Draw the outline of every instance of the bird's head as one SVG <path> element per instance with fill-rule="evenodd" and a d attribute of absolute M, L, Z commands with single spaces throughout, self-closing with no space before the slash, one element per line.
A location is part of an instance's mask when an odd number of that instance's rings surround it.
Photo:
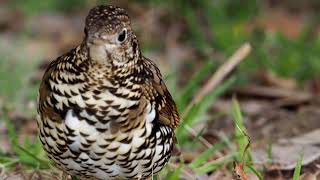
<path fill-rule="evenodd" d="M 138 42 L 135 35 L 132 30 L 130 23 L 130 19 L 127 13 L 124 9 L 118 7 L 107 5 L 101 5 L 95 7 L 91 10 L 86 18 L 85 27 L 85 42 L 89 50 L 89 55 L 91 59 L 110 64 L 117 66 L 120 66 L 133 60 L 136 56 L 140 54 L 138 46 Z"/>

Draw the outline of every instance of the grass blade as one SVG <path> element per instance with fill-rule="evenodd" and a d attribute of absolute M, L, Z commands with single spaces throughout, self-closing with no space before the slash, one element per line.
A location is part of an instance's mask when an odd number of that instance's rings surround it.
<path fill-rule="evenodd" d="M 246 167 L 250 169 L 259 179 L 260 180 L 264 179 L 263 178 L 260 172 L 255 169 L 252 165 L 248 164 L 246 164 Z"/>
<path fill-rule="evenodd" d="M 299 180 L 301 170 L 303 157 L 304 156 L 303 151 L 301 151 L 300 156 L 300 157 L 297 162 L 294 172 L 293 176 L 293 180 Z"/>
<path fill-rule="evenodd" d="M 195 159 L 191 162 L 189 166 L 193 169 L 194 169 L 205 163 L 209 159 L 211 155 L 215 153 L 217 151 L 221 149 L 225 144 L 225 142 L 220 142 L 222 143 L 214 144 L 213 146 L 202 153 Z"/>
<path fill-rule="evenodd" d="M 183 89 L 181 93 L 181 95 L 177 101 L 177 105 L 180 112 L 182 112 L 185 108 L 187 104 L 190 100 L 199 86 L 201 82 L 205 77 L 207 75 L 211 72 L 214 66 L 214 62 L 212 60 L 208 60 L 206 64 L 202 66 L 202 68 L 194 74 L 188 82 L 188 83 Z"/>
<path fill-rule="evenodd" d="M 17 147 L 22 151 L 19 154 L 21 159 L 21 156 L 27 156 L 33 159 L 34 160 L 36 160 L 36 162 L 32 161 L 29 161 L 29 160 L 24 163 L 30 164 L 28 163 L 33 162 L 29 165 L 32 165 L 37 164 L 38 166 L 38 167 L 47 169 L 48 168 L 50 167 L 50 161 L 44 160 L 39 158 L 34 154 L 23 147 L 19 145 Z"/>
<path fill-rule="evenodd" d="M 211 172 L 215 170 L 225 164 L 232 162 L 237 155 L 238 157 L 238 153 L 232 153 L 218 159 L 211 162 L 209 162 L 200 167 L 195 169 L 195 172 L 200 175 L 204 174 L 205 173 Z"/>
<path fill-rule="evenodd" d="M 6 127 L 8 134 L 10 142 L 10 148 L 21 164 L 26 164 L 32 167 L 49 168 L 50 164 L 50 161 L 42 159 L 41 160 L 38 156 L 41 151 L 43 151 L 40 143 L 38 139 L 34 144 L 30 142 L 29 138 L 25 138 L 25 141 L 23 146 L 19 144 L 19 142 L 17 134 L 12 123 L 7 115 L 3 118 L 3 119 L 6 125 Z"/>
<path fill-rule="evenodd" d="M 183 167 L 181 164 L 180 166 L 175 169 L 174 170 L 174 171 L 169 174 L 166 178 L 168 180 L 175 180 L 179 179 L 180 174 Z"/>
<path fill-rule="evenodd" d="M 187 137 L 187 133 L 185 129 L 185 125 L 191 125 L 198 119 L 204 115 L 211 105 L 215 99 L 217 97 L 227 90 L 234 82 L 236 78 L 232 77 L 228 79 L 225 82 L 212 91 L 199 102 L 201 103 L 196 104 L 188 111 L 180 125 L 177 129 L 176 132 L 177 138 L 180 144 L 182 144 L 186 141 Z"/>
<path fill-rule="evenodd" d="M 16 146 L 19 144 L 17 134 L 12 123 L 9 118 L 7 112 L 7 110 L 4 110 L 4 113 L 3 120 L 6 126 L 7 131 L 8 135 L 11 148 L 15 153 L 17 150 Z"/>
<path fill-rule="evenodd" d="M 246 150 L 249 143 L 248 137 L 247 137 L 244 124 L 243 121 L 242 115 L 238 101 L 234 98 L 233 97 L 232 110 L 231 114 L 232 112 L 233 119 L 235 123 L 235 135 L 236 141 L 238 145 L 240 155 L 240 159 L 244 161 Z M 247 153 L 250 158 L 250 152 L 248 151 Z"/>

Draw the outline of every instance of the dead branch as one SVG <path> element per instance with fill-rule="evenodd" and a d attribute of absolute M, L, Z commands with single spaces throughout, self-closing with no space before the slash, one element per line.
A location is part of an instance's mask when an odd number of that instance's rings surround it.
<path fill-rule="evenodd" d="M 191 110 L 192 106 L 200 102 L 204 97 L 206 95 L 211 91 L 216 88 L 227 75 L 249 54 L 251 50 L 251 46 L 249 43 L 245 43 L 222 65 L 219 67 L 217 71 L 213 74 L 209 80 L 196 94 L 192 101 L 191 101 L 182 115 L 182 119 L 184 119 L 188 112 Z M 207 140 L 200 136 L 199 141 L 206 147 L 212 147 L 211 143 L 207 141 Z M 190 127 L 191 126 L 186 125 L 186 130 L 194 137 L 198 136 L 197 135 L 196 131 Z"/>

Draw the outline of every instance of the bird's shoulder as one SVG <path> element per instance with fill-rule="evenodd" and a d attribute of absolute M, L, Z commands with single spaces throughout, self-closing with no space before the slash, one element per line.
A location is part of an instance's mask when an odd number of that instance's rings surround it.
<path fill-rule="evenodd" d="M 55 108 L 55 104 L 57 104 L 56 100 L 53 95 L 54 94 L 65 97 L 66 96 L 70 96 L 70 94 L 65 93 L 64 89 L 59 89 L 59 84 L 75 84 L 80 83 L 86 81 L 81 75 L 81 71 L 85 71 L 86 66 L 88 66 L 84 64 L 84 58 L 80 52 L 80 46 L 77 46 L 58 57 L 52 61 L 50 63 L 47 67 L 44 73 L 40 84 L 38 98 L 38 111 L 43 114 L 51 114 L 50 116 L 57 119 L 61 119 L 59 114 L 64 113 L 61 107 L 61 110 Z"/>

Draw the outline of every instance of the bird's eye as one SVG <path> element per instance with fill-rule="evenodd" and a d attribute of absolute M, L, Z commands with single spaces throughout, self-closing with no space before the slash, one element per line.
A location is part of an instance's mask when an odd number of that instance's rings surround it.
<path fill-rule="evenodd" d="M 120 42 L 122 42 L 126 39 L 127 35 L 127 31 L 128 30 L 124 29 L 119 33 L 117 40 Z"/>

